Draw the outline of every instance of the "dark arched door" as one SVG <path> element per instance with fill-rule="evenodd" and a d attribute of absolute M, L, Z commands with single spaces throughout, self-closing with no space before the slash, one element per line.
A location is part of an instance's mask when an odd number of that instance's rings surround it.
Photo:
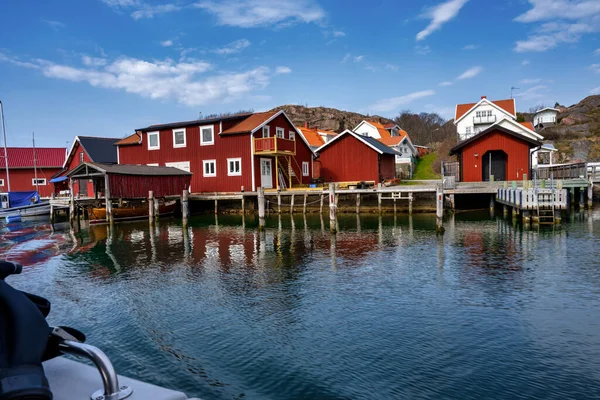
<path fill-rule="evenodd" d="M 494 151 L 489 151 L 484 154 L 482 162 L 482 181 L 490 181 L 490 175 L 493 175 L 495 181 L 506 181 L 507 159 L 507 155 L 504 151 L 500 150 L 492 150 Z"/>

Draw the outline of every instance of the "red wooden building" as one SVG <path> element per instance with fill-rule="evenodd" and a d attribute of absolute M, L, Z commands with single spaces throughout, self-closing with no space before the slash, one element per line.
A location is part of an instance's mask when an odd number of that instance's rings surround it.
<path fill-rule="evenodd" d="M 316 152 L 321 165 L 321 178 L 327 182 L 339 182 L 372 181 L 380 183 L 387 179 L 395 179 L 395 158 L 398 153 L 375 138 L 360 135 L 347 129 L 327 143 L 320 147 Z"/>
<path fill-rule="evenodd" d="M 460 180 L 464 182 L 472 182 L 489 181 L 491 175 L 495 181 L 514 180 L 521 180 L 524 174 L 531 178 L 531 149 L 542 144 L 537 137 L 518 127 L 518 123 L 505 120 L 504 125 L 496 124 L 470 138 L 459 143 L 452 148 L 450 154 L 458 156 L 460 167 Z"/>
<path fill-rule="evenodd" d="M 300 183 L 307 184 L 311 182 L 313 153 L 305 139 L 282 110 L 277 112 L 265 112 L 157 125 L 139 129 L 132 135 L 116 143 L 119 164 L 139 164 L 159 166 L 172 166 L 192 173 L 191 192 L 237 192 L 241 190 L 254 191 L 257 187 L 272 188 L 287 188 Z"/>
<path fill-rule="evenodd" d="M 58 183 L 66 182 L 67 178 L 66 174 L 84 162 L 93 162 L 107 164 L 118 164 L 117 151 L 114 144 L 122 139 L 116 138 L 93 137 L 77 136 L 74 140 L 73 144 L 64 162 L 62 171 L 60 177 L 56 177 L 51 181 Z M 86 180 L 75 181 L 73 189 L 75 195 L 82 197 L 93 197 L 95 192 L 94 183 L 92 179 Z"/>
<path fill-rule="evenodd" d="M 41 197 L 49 197 L 53 192 L 53 187 L 50 183 L 51 177 L 61 171 L 65 158 L 66 152 L 66 148 L 36 148 L 34 153 L 34 148 L 21 148 L 9 147 L 7 149 L 10 184 L 10 191 L 29 191 L 38 190 Z M 5 167 L 6 159 L 4 149 L 0 149 L 0 192 L 5 192 L 9 191 Z M 37 173 L 37 186 L 36 183 L 36 171 Z"/>

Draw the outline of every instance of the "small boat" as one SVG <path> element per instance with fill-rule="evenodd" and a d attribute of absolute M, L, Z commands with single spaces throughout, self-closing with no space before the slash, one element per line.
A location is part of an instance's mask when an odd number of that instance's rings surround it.
<path fill-rule="evenodd" d="M 41 200 L 37 191 L 30 191 L 26 192 L 16 192 L 0 193 L 0 218 L 5 219 L 8 223 L 8 219 L 14 219 L 18 217 L 21 219 L 36 217 L 50 214 L 50 203 L 46 200 Z"/>
<path fill-rule="evenodd" d="M 149 214 L 148 205 L 137 205 L 132 207 L 112 208 L 113 216 L 113 220 L 116 222 L 148 218 Z M 106 207 L 91 207 L 89 215 L 89 220 L 90 224 L 106 223 Z M 173 214 L 176 208 L 176 201 L 164 202 L 159 207 L 159 216 L 161 216 Z"/>

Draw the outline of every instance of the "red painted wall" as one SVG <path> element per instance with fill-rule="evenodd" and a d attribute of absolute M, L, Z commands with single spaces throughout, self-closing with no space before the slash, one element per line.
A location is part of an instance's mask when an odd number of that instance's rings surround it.
<path fill-rule="evenodd" d="M 84 154 L 83 158 L 84 162 L 90 162 L 92 161 L 84 149 L 80 146 L 79 142 L 76 142 L 72 151 L 73 156 L 68 163 L 67 166 L 68 171 L 70 171 L 79 165 L 80 165 L 80 154 Z M 80 191 L 80 185 L 87 184 L 87 197 L 94 197 L 94 188 L 93 184 L 90 180 L 86 181 L 82 180 L 74 180 L 73 183 L 74 187 L 73 189 L 76 196 Z"/>
<path fill-rule="evenodd" d="M 36 190 L 36 186 L 31 183 L 35 176 L 34 168 L 30 169 L 13 169 L 9 170 L 10 177 L 11 191 L 31 191 Z M 51 177 L 55 174 L 59 172 L 62 168 L 37 168 L 37 175 L 38 179 L 46 179 L 46 185 L 39 185 L 39 193 L 41 197 L 50 197 L 54 190 L 54 185 L 50 181 Z M 8 183 L 6 177 L 6 173 L 3 168 L 0 172 L 0 179 L 4 179 L 4 186 L 0 186 L 0 192 L 4 192 L 8 191 Z"/>
<path fill-rule="evenodd" d="M 513 136 L 497 130 L 491 132 L 483 137 L 463 147 L 460 157 L 462 176 L 462 181 L 467 182 L 478 182 L 482 181 L 482 157 L 487 151 L 494 150 L 503 150 L 507 155 L 507 165 L 506 170 L 507 180 L 517 180 L 522 179 L 524 173 L 530 176 L 530 144 Z M 478 154 L 477 158 L 474 154 Z"/>
<path fill-rule="evenodd" d="M 319 158 L 321 165 L 321 175 L 324 180 L 328 182 L 367 181 L 371 181 L 380 182 L 379 175 L 379 153 L 351 135 L 347 134 L 345 136 L 337 140 L 321 152 Z M 384 179 L 394 177 L 395 173 L 395 157 L 392 155 L 382 155 L 381 171 Z"/>
<path fill-rule="evenodd" d="M 160 150 L 148 150 L 147 132 L 142 132 L 142 141 L 141 145 L 119 146 L 118 151 L 120 164 L 157 164 L 163 167 L 166 163 L 189 161 L 192 174 L 191 187 L 191 192 L 239 192 L 243 186 L 246 191 L 252 191 L 252 160 L 254 160 L 256 187 L 260 186 L 260 165 L 259 158 L 267 156 L 251 156 L 251 136 L 247 134 L 226 135 L 220 136 L 220 123 L 214 123 L 214 145 L 200 146 L 200 126 L 191 126 L 186 128 L 186 148 L 173 148 L 173 135 L 171 129 L 160 131 Z M 289 131 L 295 128 L 281 115 L 269 123 L 271 136 L 275 136 L 277 127 L 283 127 L 285 131 L 285 138 L 289 138 Z M 296 147 L 298 162 L 301 169 L 301 161 L 312 161 L 312 152 L 297 135 L 297 142 Z M 227 158 L 242 158 L 242 176 L 228 176 Z M 216 160 L 216 177 L 203 177 L 203 160 Z M 226 130 L 240 121 L 226 121 L 221 128 Z M 310 183 L 311 167 L 309 163 L 309 176 L 302 178 L 303 183 Z M 257 133 L 255 137 L 262 137 L 262 131 Z M 275 173 L 275 163 L 273 159 L 272 168 Z M 275 187 L 275 174 L 273 174 L 273 187 Z M 301 170 L 295 173 L 301 177 Z M 298 169 L 292 162 L 294 170 Z"/>
<path fill-rule="evenodd" d="M 181 195 L 182 192 L 189 187 L 191 176 L 143 176 L 121 175 L 109 175 L 110 189 L 111 198 L 147 198 L 150 190 L 152 190 L 155 197 L 162 197 L 172 195 Z"/>

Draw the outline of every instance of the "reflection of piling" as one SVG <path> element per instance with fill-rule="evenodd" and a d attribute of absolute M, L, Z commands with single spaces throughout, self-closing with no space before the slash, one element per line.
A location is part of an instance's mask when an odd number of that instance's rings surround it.
<path fill-rule="evenodd" d="M 187 227 L 189 216 L 189 193 L 187 189 L 183 190 L 181 202 L 182 218 L 182 223 L 185 229 Z"/>
<path fill-rule="evenodd" d="M 306 214 L 307 201 L 308 195 L 307 193 L 304 194 L 303 203 L 303 214 Z"/>
<path fill-rule="evenodd" d="M 443 186 L 439 183 L 436 187 L 436 232 L 439 234 L 443 234 L 445 229 L 444 230 L 443 224 L 444 202 Z"/>
<path fill-rule="evenodd" d="M 589 178 L 589 183 L 588 187 L 587 192 L 588 199 L 587 200 L 588 208 L 592 208 L 593 204 L 593 186 L 594 186 L 592 177 Z"/>
<path fill-rule="evenodd" d="M 257 191 L 258 193 L 258 202 L 259 224 L 259 230 L 264 230 L 265 226 L 265 200 L 264 189 L 263 187 L 259 187 Z"/>
<path fill-rule="evenodd" d="M 160 216 L 160 204 L 158 199 L 155 199 L 154 204 L 154 210 L 155 220 L 158 221 Z"/>
<path fill-rule="evenodd" d="M 295 196 L 292 192 L 290 206 L 290 214 L 293 214 L 294 202 Z"/>
<path fill-rule="evenodd" d="M 330 218 L 330 232 L 332 233 L 336 233 L 336 215 L 335 188 L 335 184 L 330 182 L 329 187 L 329 196 Z"/>
<path fill-rule="evenodd" d="M 382 190 L 382 185 L 383 184 L 379 183 L 377 185 L 378 207 L 378 211 L 380 215 L 382 212 L 382 195 L 381 188 Z"/>
<path fill-rule="evenodd" d="M 153 191 L 149 191 L 148 200 L 149 221 L 149 224 L 152 225 L 154 224 L 154 217 L 155 219 L 154 210 L 154 203 L 155 201 Z"/>

